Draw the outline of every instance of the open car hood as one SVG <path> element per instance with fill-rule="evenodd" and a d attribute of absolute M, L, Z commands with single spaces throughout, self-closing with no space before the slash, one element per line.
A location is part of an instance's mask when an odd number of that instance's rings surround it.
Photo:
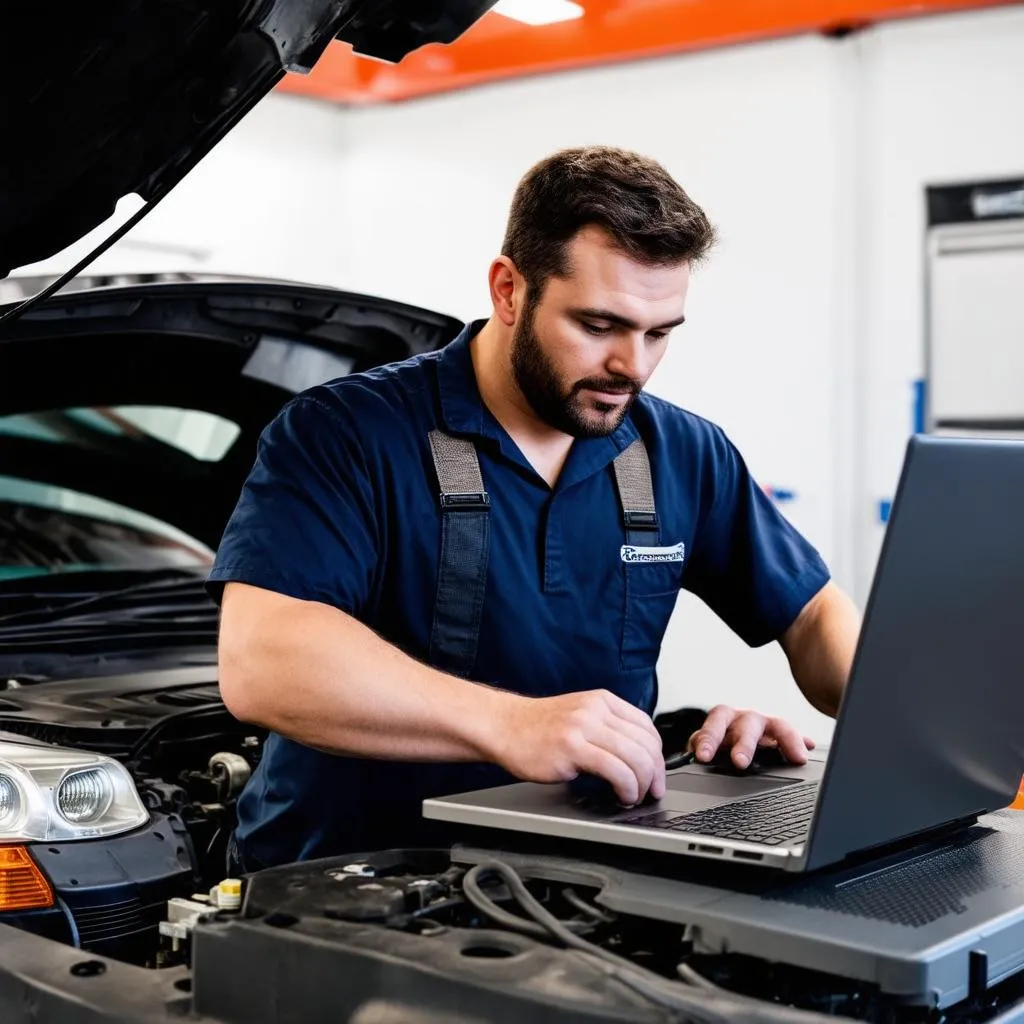
<path fill-rule="evenodd" d="M 255 457 L 259 433 L 292 395 L 317 383 L 442 347 L 463 327 L 459 320 L 401 303 L 312 286 L 277 282 L 214 280 L 81 290 L 55 296 L 10 324 L 0 339 L 0 478 L 63 489 L 142 512 L 215 549 Z M 179 423 L 182 409 L 194 420 L 212 421 L 221 442 L 193 444 L 191 425 Z M 173 430 L 152 429 L 153 411 L 171 417 Z M 142 430 L 130 416 L 140 407 L 150 412 Z"/>
<path fill-rule="evenodd" d="M 427 42 L 451 42 L 493 5 L 494 0 L 228 0 L 111 0 L 102 4 L 17 4 L 4 12 L 5 70 L 0 119 L 0 276 L 61 251 L 108 218 L 121 197 L 135 193 L 151 203 L 163 197 L 286 72 L 308 72 L 334 37 L 352 43 L 357 52 L 394 62 Z"/>

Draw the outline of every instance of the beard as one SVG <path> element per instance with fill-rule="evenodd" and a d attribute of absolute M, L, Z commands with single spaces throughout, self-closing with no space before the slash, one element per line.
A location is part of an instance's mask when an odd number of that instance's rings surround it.
<path fill-rule="evenodd" d="M 534 310 L 527 309 L 513 336 L 511 352 L 511 362 L 514 378 L 521 392 L 537 416 L 554 429 L 578 439 L 603 437 L 613 433 L 621 424 L 641 390 L 641 385 L 626 377 L 584 378 L 567 387 L 544 351 L 534 329 Z M 621 404 L 611 404 L 593 400 L 587 401 L 582 394 L 584 390 L 628 394 L 627 400 Z"/>

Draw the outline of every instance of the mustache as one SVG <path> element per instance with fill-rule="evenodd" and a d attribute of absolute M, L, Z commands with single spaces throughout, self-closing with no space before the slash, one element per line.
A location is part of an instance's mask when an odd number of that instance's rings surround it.
<path fill-rule="evenodd" d="M 642 384 L 627 378 L 602 379 L 596 378 L 586 378 L 574 383 L 572 390 L 574 394 L 585 389 L 615 394 L 630 394 L 634 396 L 638 395 L 642 389 Z"/>

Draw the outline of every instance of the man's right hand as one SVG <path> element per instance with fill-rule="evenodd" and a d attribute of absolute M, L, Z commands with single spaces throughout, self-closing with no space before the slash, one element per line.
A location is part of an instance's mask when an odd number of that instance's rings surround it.
<path fill-rule="evenodd" d="M 519 779 L 543 783 L 568 782 L 583 772 L 599 776 L 611 783 L 620 802 L 630 807 L 639 803 L 648 793 L 656 800 L 665 795 L 665 769 L 661 739 L 649 715 L 606 690 L 596 690 L 543 698 L 514 696 L 497 728 L 493 760 Z"/>

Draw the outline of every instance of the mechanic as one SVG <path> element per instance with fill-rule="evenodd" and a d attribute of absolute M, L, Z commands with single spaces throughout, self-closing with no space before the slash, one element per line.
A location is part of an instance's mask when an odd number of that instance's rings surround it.
<path fill-rule="evenodd" d="M 471 325 L 439 351 L 314 387 L 290 400 L 262 435 L 255 463 L 222 539 L 208 586 L 221 605 L 219 654 L 221 695 L 234 716 L 270 730 L 262 760 L 239 801 L 233 849 L 240 871 L 319 856 L 431 842 L 433 824 L 421 818 L 423 798 L 520 780 L 558 784 L 585 772 L 605 778 L 625 805 L 665 794 L 665 766 L 654 714 L 659 649 L 680 587 L 699 595 L 748 645 L 780 641 L 801 692 L 820 711 L 835 716 L 852 659 L 860 618 L 814 548 L 776 511 L 721 428 L 641 391 L 667 350 L 670 332 L 682 325 L 691 270 L 712 247 L 715 232 L 704 213 L 660 164 L 637 154 L 604 146 L 560 151 L 529 170 L 515 191 L 501 254 L 489 268 L 491 317 Z M 788 723 L 752 712 L 717 706 L 691 742 L 703 762 L 726 744 L 736 765 L 747 766 L 758 744 L 777 745 L 792 762 L 805 763 L 808 742 Z"/>

